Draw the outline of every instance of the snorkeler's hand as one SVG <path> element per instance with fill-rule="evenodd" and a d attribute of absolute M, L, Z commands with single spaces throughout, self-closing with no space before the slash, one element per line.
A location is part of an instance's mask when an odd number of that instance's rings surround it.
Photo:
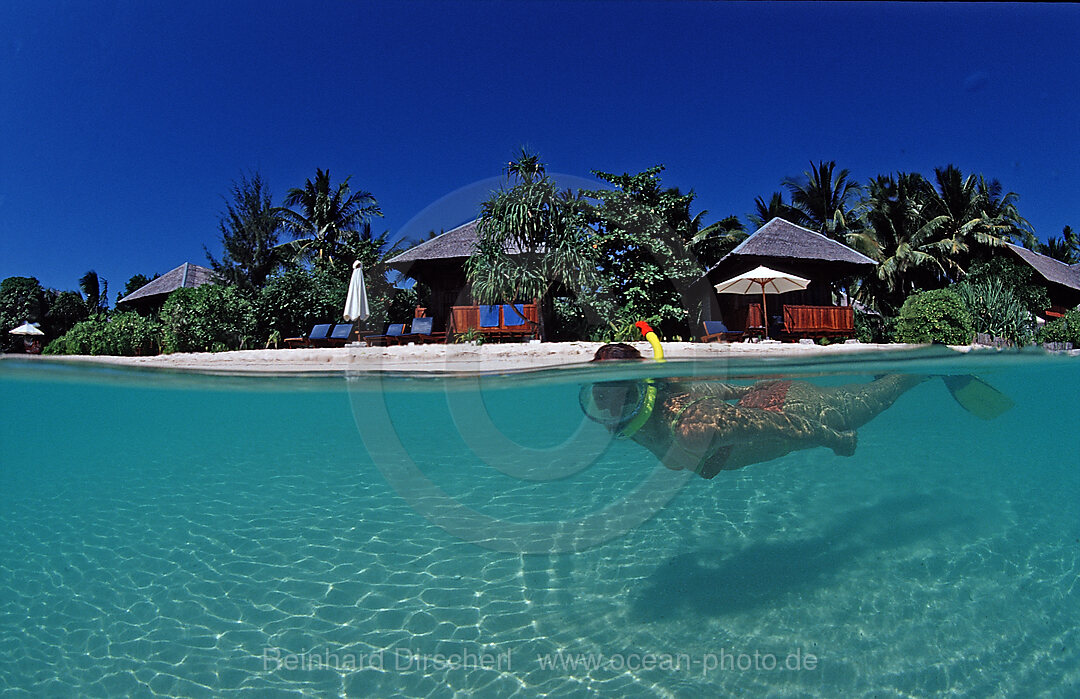
<path fill-rule="evenodd" d="M 857 443 L 857 433 L 851 430 L 839 432 L 828 430 L 831 434 L 826 446 L 830 447 L 837 456 L 850 456 L 854 455 Z"/>

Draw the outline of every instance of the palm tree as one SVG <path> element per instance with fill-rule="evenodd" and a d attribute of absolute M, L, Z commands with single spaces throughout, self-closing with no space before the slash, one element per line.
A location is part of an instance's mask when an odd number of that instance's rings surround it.
<path fill-rule="evenodd" d="M 87 312 L 91 317 L 106 312 L 108 308 L 107 292 L 108 286 L 106 280 L 100 278 L 95 270 L 89 270 L 79 280 L 79 287 L 84 295 Z"/>
<path fill-rule="evenodd" d="M 531 152 L 527 148 L 522 147 L 517 160 L 508 162 L 505 172 L 508 178 L 517 178 L 522 182 L 530 184 L 545 176 L 546 172 L 546 168 L 544 164 L 540 162 L 539 155 Z"/>
<path fill-rule="evenodd" d="M 350 175 L 335 188 L 331 187 L 330 172 L 317 169 L 314 181 L 307 180 L 304 187 L 290 189 L 284 201 L 285 207 L 293 207 L 282 212 L 283 223 L 303 244 L 292 247 L 298 256 L 314 255 L 318 259 L 333 258 L 346 235 L 357 232 L 360 226 L 374 216 L 383 216 L 373 195 L 366 191 L 352 192 L 349 186 Z"/>
<path fill-rule="evenodd" d="M 981 174 L 978 178 L 977 189 L 984 205 L 987 218 L 997 222 L 1004 238 L 1011 240 L 1022 239 L 1027 232 L 1033 232 L 1031 224 L 1019 214 L 1017 207 L 1019 195 L 1013 192 L 1003 192 L 1003 188 L 999 181 L 995 179 L 987 181 Z"/>
<path fill-rule="evenodd" d="M 866 198 L 863 203 L 860 230 L 848 236 L 854 246 L 868 254 L 879 263 L 876 271 L 863 279 L 857 292 L 859 299 L 877 305 L 879 311 L 887 315 L 895 315 L 907 295 L 917 289 L 939 286 L 947 271 L 942 259 L 951 242 L 938 237 L 940 227 L 931 225 L 927 215 L 927 202 L 932 186 L 918 173 L 898 173 L 896 177 L 882 174 L 870 182 Z"/>
<path fill-rule="evenodd" d="M 1026 223 L 1015 211 L 1015 193 L 1001 194 L 1001 185 L 995 180 L 988 182 L 980 176 L 970 175 L 965 178 L 956 166 L 949 165 L 944 168 L 935 168 L 936 187 L 926 187 L 928 224 L 943 242 L 943 263 L 953 281 L 964 274 L 974 259 L 989 257 L 993 249 L 1003 247 L 1007 238 L 1016 227 Z"/>
<path fill-rule="evenodd" d="M 761 196 L 755 198 L 755 212 L 748 215 L 748 218 L 758 229 L 775 218 L 781 218 L 790 222 L 798 224 L 804 219 L 802 213 L 794 209 L 783 200 L 783 194 L 779 192 L 773 192 L 767 204 Z"/>
<path fill-rule="evenodd" d="M 1070 265 L 1080 263 L 1080 241 L 1070 226 L 1064 226 L 1062 238 L 1050 236 L 1045 244 L 1039 244 L 1036 251 Z"/>
<path fill-rule="evenodd" d="M 542 340 L 545 335 L 545 316 L 550 314 L 551 294 L 557 287 L 574 291 L 594 285 L 595 270 L 594 251 L 588 240 L 590 230 L 585 224 L 585 202 L 582 197 L 569 191 L 560 191 L 548 176 L 538 156 L 523 149 L 517 161 L 510 162 L 506 169 L 508 180 L 516 179 L 518 184 L 495 193 L 483 203 L 477 225 L 478 240 L 477 249 L 465 266 L 473 297 L 484 303 L 508 302 L 536 298 L 541 308 L 539 334 Z"/>
<path fill-rule="evenodd" d="M 848 231 L 848 221 L 852 219 L 850 202 L 859 196 L 860 186 L 850 178 L 850 172 L 845 168 L 836 173 L 836 161 L 822 162 L 816 165 L 811 162 L 811 171 L 803 173 L 803 179 L 786 178 L 783 183 L 790 192 L 793 209 L 799 219 L 796 223 L 817 231 L 837 240 L 843 240 Z"/>
<path fill-rule="evenodd" d="M 688 248 L 692 252 L 703 271 L 711 269 L 720 259 L 748 237 L 744 227 L 737 217 L 730 216 L 701 229 L 701 219 L 708 212 L 703 210 L 690 220 Z"/>

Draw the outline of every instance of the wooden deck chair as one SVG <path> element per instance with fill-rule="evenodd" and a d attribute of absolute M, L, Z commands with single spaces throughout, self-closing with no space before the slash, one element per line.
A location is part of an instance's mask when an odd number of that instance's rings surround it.
<path fill-rule="evenodd" d="M 736 342 L 743 339 L 744 333 L 740 331 L 730 331 L 722 321 L 703 321 L 703 327 L 704 333 L 699 340 L 702 342 Z"/>

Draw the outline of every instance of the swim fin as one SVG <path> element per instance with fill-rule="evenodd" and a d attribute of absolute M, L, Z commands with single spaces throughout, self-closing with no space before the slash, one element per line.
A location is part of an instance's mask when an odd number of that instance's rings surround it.
<path fill-rule="evenodd" d="M 980 419 L 989 420 L 998 417 L 1012 408 L 1014 403 L 1010 398 L 979 378 L 969 375 L 951 375 L 942 377 L 944 383 L 957 403 L 967 411 Z"/>

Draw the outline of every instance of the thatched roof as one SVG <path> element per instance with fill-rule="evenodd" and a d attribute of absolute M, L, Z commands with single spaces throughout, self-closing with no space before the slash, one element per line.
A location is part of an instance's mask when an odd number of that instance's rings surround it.
<path fill-rule="evenodd" d="M 1022 261 L 1026 263 L 1048 282 L 1059 284 L 1074 290 L 1080 291 L 1080 265 L 1069 265 L 1060 261 L 1013 244 L 1008 244 L 1008 248 Z"/>
<path fill-rule="evenodd" d="M 814 231 L 802 227 L 780 218 L 774 218 L 756 231 L 723 258 L 721 262 L 730 258 L 748 257 L 765 258 L 783 258 L 802 261 L 812 260 L 824 262 L 835 262 L 863 266 L 872 266 L 877 264 L 874 260 L 845 245 Z"/>
<path fill-rule="evenodd" d="M 189 263 L 184 263 L 155 279 L 123 298 L 118 300 L 118 304 L 130 302 L 151 297 L 164 296 L 179 288 L 193 288 L 216 281 L 213 270 L 201 266 Z"/>
<path fill-rule="evenodd" d="M 826 283 L 862 272 L 877 265 L 874 260 L 845 245 L 816 232 L 775 217 L 756 231 L 720 260 L 701 277 L 693 282 L 692 286 L 705 289 L 718 281 L 761 265 L 808 278 L 814 283 Z"/>
<path fill-rule="evenodd" d="M 438 259 L 461 258 L 472 256 L 478 239 L 476 228 L 477 221 L 473 220 L 424 242 L 390 259 L 387 263 L 390 267 L 404 266 L 417 261 Z"/>
<path fill-rule="evenodd" d="M 394 268 L 407 268 L 415 262 L 437 260 L 462 259 L 470 257 L 474 253 L 478 241 L 477 226 L 477 220 L 473 220 L 424 242 L 388 260 L 387 264 Z M 516 254 L 520 252 L 515 246 L 507 249 L 510 254 Z"/>

